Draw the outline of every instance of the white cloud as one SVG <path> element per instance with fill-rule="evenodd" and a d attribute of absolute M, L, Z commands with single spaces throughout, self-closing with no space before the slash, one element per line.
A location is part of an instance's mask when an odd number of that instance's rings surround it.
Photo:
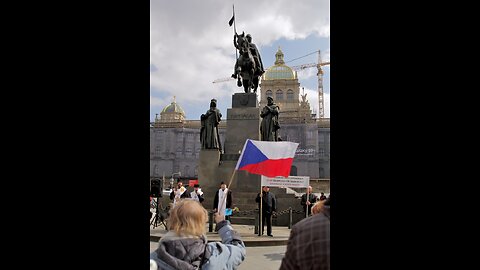
<path fill-rule="evenodd" d="M 233 27 L 228 27 L 228 21 L 232 15 L 232 6 L 230 1 L 215 0 L 187 1 L 151 0 L 150 32 L 151 36 L 151 64 L 155 66 L 157 70 L 152 71 L 150 82 L 152 87 L 151 110 L 154 110 L 153 106 L 166 106 L 175 95 L 179 104 L 196 104 L 202 112 L 208 105 L 210 99 L 215 98 L 219 99 L 219 104 L 231 104 L 231 95 L 244 91 L 234 83 L 212 84 L 212 80 L 232 75 L 235 58 L 235 51 L 233 45 Z M 317 0 L 299 1 L 295 2 L 283 0 L 271 1 L 246 0 L 237 2 L 235 6 L 237 33 L 244 31 L 250 33 L 258 47 L 271 44 L 282 37 L 288 39 L 302 39 L 312 34 L 328 38 L 330 34 L 329 15 L 329 0 Z M 184 107 L 188 119 L 196 119 L 198 113 L 189 113 L 196 108 Z M 160 93 L 166 100 L 157 97 Z M 308 74 L 315 73 L 314 67 Z M 325 52 L 325 57 L 329 57 L 329 53 Z"/>
<path fill-rule="evenodd" d="M 300 70 L 297 71 L 297 75 L 299 79 L 308 79 L 313 77 L 317 77 L 317 71 L 318 71 L 316 67 L 312 67 L 308 68 Z"/>
<path fill-rule="evenodd" d="M 154 107 L 160 106 L 164 107 L 165 106 L 171 102 L 168 102 L 167 100 L 156 97 L 150 96 L 150 102 L 151 106 L 156 106 Z"/>

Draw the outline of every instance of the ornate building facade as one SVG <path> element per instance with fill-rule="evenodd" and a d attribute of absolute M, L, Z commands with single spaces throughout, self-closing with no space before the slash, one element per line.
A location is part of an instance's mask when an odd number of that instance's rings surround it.
<path fill-rule="evenodd" d="M 259 94 L 259 107 L 262 108 L 267 102 L 267 96 L 272 96 L 275 102 L 280 108 L 279 120 L 281 128 L 279 133 L 282 140 L 300 143 L 291 170 L 291 175 L 308 176 L 312 179 L 330 179 L 330 122 L 328 118 L 317 119 L 311 111 L 310 106 L 305 94 L 300 94 L 300 85 L 295 71 L 285 65 L 283 52 L 279 49 L 276 54 L 275 64 L 266 71 L 262 77 Z M 200 120 L 187 120 L 184 111 L 175 100 L 166 106 L 150 127 L 150 177 L 163 177 L 170 178 L 173 174 L 189 179 L 198 179 L 198 164 L 200 148 Z M 222 119 L 219 127 L 220 139 L 224 145 L 226 129 L 226 119 Z"/>

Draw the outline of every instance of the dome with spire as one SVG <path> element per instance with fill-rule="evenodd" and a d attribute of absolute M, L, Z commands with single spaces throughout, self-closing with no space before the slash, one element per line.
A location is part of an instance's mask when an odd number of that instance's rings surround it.
<path fill-rule="evenodd" d="M 161 114 L 161 119 L 156 119 L 156 121 L 165 122 L 182 122 L 185 118 L 185 113 L 183 109 L 177 104 L 174 96 L 174 100 L 161 111 L 160 116 Z"/>
<path fill-rule="evenodd" d="M 185 113 L 183 109 L 174 101 L 173 102 L 165 107 L 162 111 L 162 113 L 179 113 L 185 115 Z"/>
<path fill-rule="evenodd" d="M 296 75 L 294 71 L 289 67 L 285 65 L 285 63 L 283 59 L 284 55 L 280 48 L 279 46 L 279 48 L 275 55 L 276 58 L 275 65 L 271 67 L 267 70 L 263 76 L 262 80 L 273 80 L 286 79 L 290 80 L 292 79 L 296 79 Z"/>

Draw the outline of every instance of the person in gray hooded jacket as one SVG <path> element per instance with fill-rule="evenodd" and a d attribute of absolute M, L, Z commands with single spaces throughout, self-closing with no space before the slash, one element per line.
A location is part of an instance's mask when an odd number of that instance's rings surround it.
<path fill-rule="evenodd" d="M 208 243 L 206 237 L 206 223 L 208 219 L 208 214 L 204 207 L 200 205 L 197 201 L 187 199 L 180 202 L 171 210 L 168 222 L 169 231 L 160 239 L 158 248 L 150 254 L 151 269 L 165 269 L 169 270 L 178 269 L 237 269 L 244 260 L 246 255 L 246 248 L 239 234 L 233 230 L 228 220 L 224 220 L 224 215 L 215 214 L 215 220 L 222 242 L 214 242 Z"/>

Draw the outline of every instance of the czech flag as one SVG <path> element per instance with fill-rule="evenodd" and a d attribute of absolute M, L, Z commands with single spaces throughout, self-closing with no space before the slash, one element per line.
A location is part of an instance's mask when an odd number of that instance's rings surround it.
<path fill-rule="evenodd" d="M 263 175 L 269 177 L 275 177 L 280 176 L 287 177 L 289 176 L 291 167 L 296 150 L 299 144 L 297 143 L 282 141 L 275 142 L 269 141 L 258 141 L 247 139 L 235 169 L 238 170 L 244 170 L 254 174 Z"/>

